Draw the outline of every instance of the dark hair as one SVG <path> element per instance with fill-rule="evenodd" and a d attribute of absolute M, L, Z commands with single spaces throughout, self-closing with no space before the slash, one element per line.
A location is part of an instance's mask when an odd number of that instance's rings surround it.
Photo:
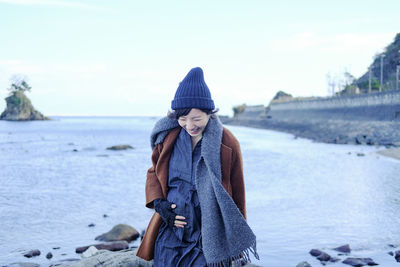
<path fill-rule="evenodd" d="M 193 108 L 182 108 L 180 109 L 179 109 L 168 111 L 168 115 L 167 115 L 170 119 L 174 119 L 178 120 L 179 118 L 179 117 L 188 115 L 192 109 Z M 205 109 L 199 109 L 208 115 L 213 115 L 210 117 L 215 118 L 215 116 L 214 114 L 218 112 L 218 109 L 213 110 Z"/>

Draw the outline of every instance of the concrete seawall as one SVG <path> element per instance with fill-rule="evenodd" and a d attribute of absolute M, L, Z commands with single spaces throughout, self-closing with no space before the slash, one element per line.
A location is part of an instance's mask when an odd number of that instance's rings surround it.
<path fill-rule="evenodd" d="M 261 105 L 257 106 L 248 106 L 244 111 L 235 118 L 223 120 L 225 123 L 230 124 L 262 128 L 270 129 L 292 133 L 298 136 L 303 137 L 322 142 L 344 144 L 360 144 L 394 146 L 400 146 L 400 91 L 387 91 L 389 92 L 376 93 L 364 95 L 341 96 L 326 98 L 317 98 L 305 100 L 277 102 L 272 102 L 267 108 Z"/>
<path fill-rule="evenodd" d="M 271 104 L 268 115 L 272 117 L 283 118 L 302 118 L 305 116 L 317 119 L 343 119 L 369 121 L 373 120 L 380 121 L 400 121 L 400 91 L 389 91 L 387 92 L 370 94 L 366 95 L 340 96 L 328 98 L 321 98 L 309 100 L 284 102 Z"/>

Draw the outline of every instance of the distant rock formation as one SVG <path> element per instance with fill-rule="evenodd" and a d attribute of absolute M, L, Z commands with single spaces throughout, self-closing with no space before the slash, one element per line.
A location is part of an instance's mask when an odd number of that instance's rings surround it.
<path fill-rule="evenodd" d="M 272 100 L 272 101 L 276 102 L 292 100 L 293 98 L 294 97 L 290 94 L 288 94 L 282 91 L 278 91 L 277 93 Z"/>
<path fill-rule="evenodd" d="M 4 111 L 0 116 L 0 120 L 18 121 L 35 120 L 48 120 L 50 119 L 39 112 L 39 111 L 35 110 L 31 102 L 27 96 L 21 91 L 13 91 L 11 95 L 5 98 L 7 105 L 6 109 Z"/>

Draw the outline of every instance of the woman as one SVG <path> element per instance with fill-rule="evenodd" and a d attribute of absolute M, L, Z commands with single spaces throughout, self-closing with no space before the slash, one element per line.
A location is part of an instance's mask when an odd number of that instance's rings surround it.
<path fill-rule="evenodd" d="M 258 258 L 256 251 L 256 238 L 246 221 L 245 194 L 240 146 L 236 139 L 229 130 L 225 129 L 214 114 L 215 107 L 209 89 L 204 80 L 202 68 L 193 68 L 179 85 L 171 106 L 173 112 L 156 123 L 151 135 L 151 145 L 153 149 L 152 160 L 153 166 L 148 170 L 146 184 L 146 207 L 156 209 L 136 255 L 146 260 L 154 259 L 154 266 L 230 266 L 233 260 L 238 264 L 249 261 L 249 250 Z"/>

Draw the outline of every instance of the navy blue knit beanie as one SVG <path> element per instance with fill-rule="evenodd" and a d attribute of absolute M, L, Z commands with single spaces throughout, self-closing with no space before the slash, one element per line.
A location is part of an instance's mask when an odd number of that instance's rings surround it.
<path fill-rule="evenodd" d="M 210 91 L 207 85 L 204 80 L 203 70 L 199 66 L 190 70 L 189 72 L 179 85 L 176 92 L 171 104 L 171 108 L 174 110 L 184 108 L 197 108 L 201 109 L 214 110 L 214 101 L 212 100 Z"/>

